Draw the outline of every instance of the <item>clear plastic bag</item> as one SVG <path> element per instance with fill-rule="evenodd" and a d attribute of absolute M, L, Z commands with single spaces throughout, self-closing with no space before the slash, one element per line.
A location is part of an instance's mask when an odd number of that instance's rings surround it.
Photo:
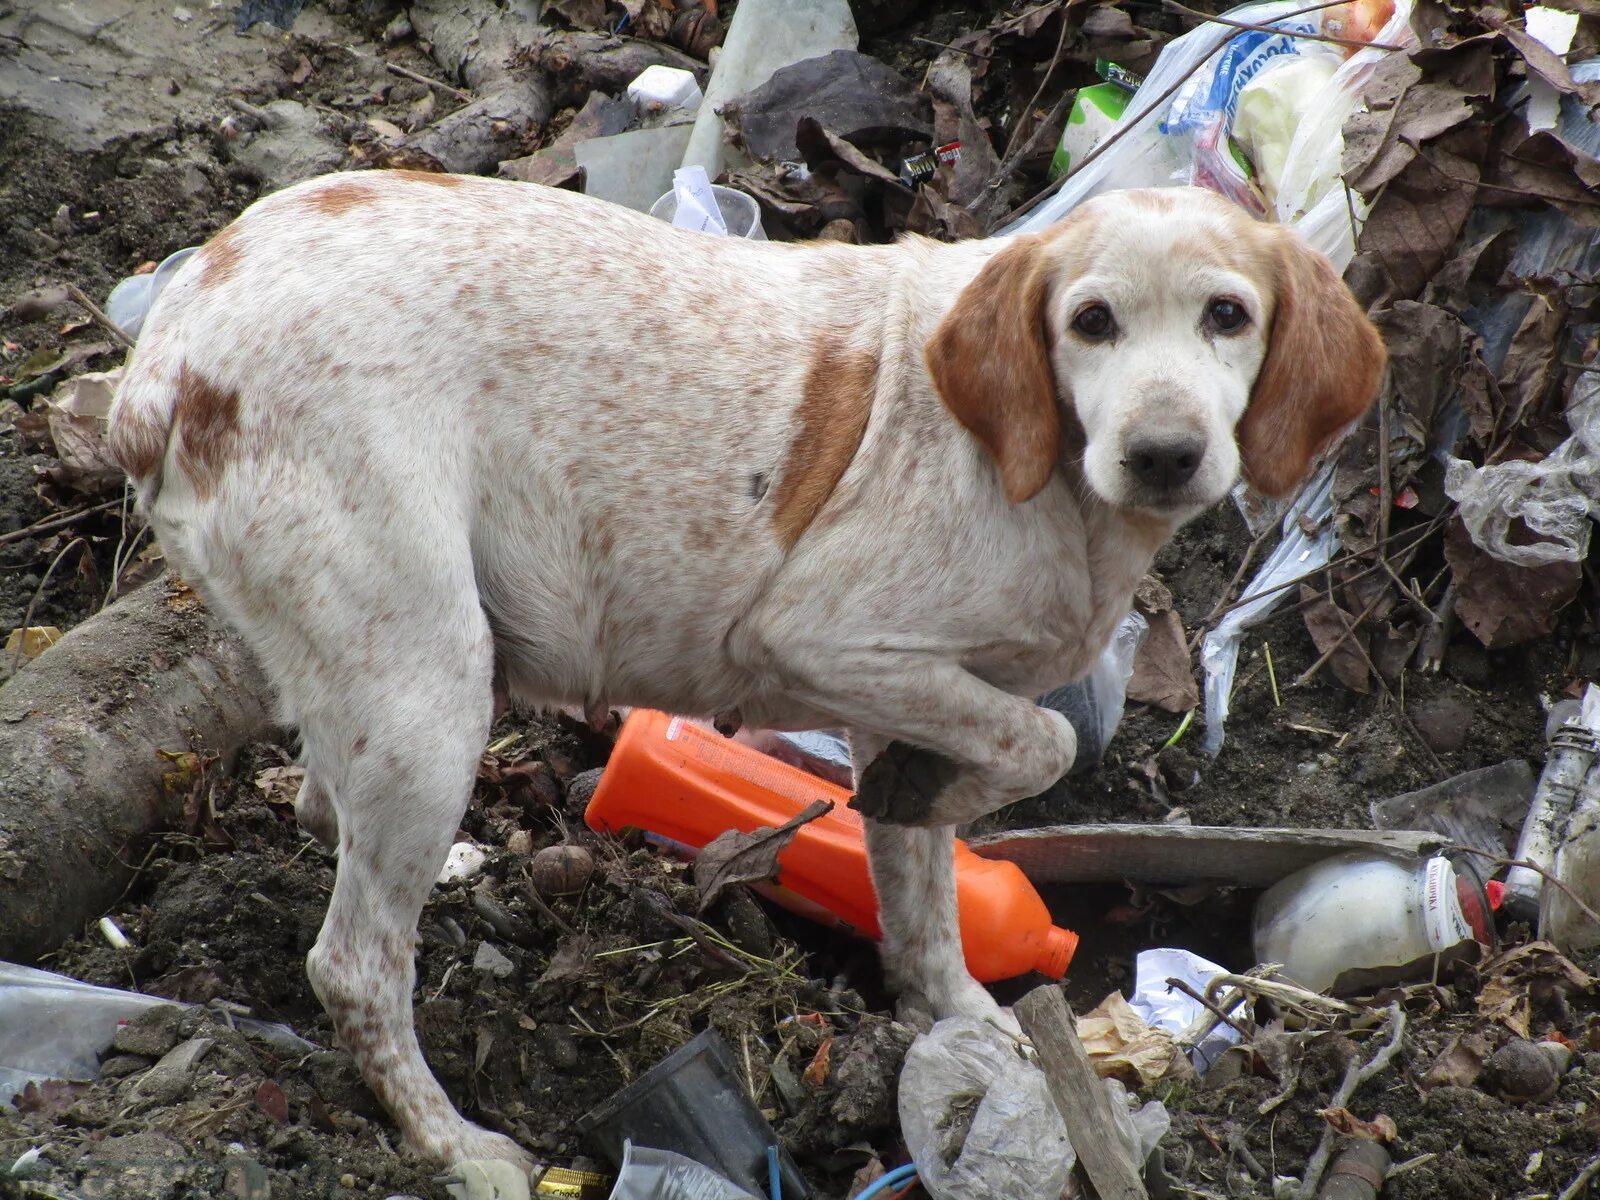
<path fill-rule="evenodd" d="M 1059 1200 L 1078 1158 L 1042 1070 L 1021 1055 L 1012 1039 L 987 1023 L 960 1017 L 941 1021 L 912 1044 L 899 1082 L 899 1109 L 903 1134 L 922 1185 L 935 1200 Z M 1101 1080 L 1111 1097 L 1119 1131 L 1134 1161 L 1143 1164 L 1170 1128 L 1171 1118 L 1160 1101 L 1138 1102 L 1118 1080 Z"/>
<path fill-rule="evenodd" d="M 1600 520 L 1600 378 L 1588 373 L 1579 379 L 1566 415 L 1573 434 L 1540 462 L 1509 461 L 1478 467 L 1457 457 L 1446 458 L 1445 492 L 1459 504 L 1459 514 L 1475 544 L 1497 559 L 1527 568 L 1558 561 L 1580 562 L 1587 556 L 1592 523 Z M 1507 537 L 1514 520 L 1519 520 L 1532 532 L 1548 540 L 1529 544 L 1512 544 Z"/>
<path fill-rule="evenodd" d="M 908 1053 L 899 1083 L 899 1111 L 903 1135 L 924 1187 L 935 1200 L 1059 1200 L 1077 1158 L 1040 1068 L 1022 1059 L 1013 1040 L 985 1022 L 955 1017 L 937 1023 L 930 1032 L 918 1037 Z"/>
<path fill-rule="evenodd" d="M 1244 590 L 1241 600 L 1202 641 L 1201 655 L 1204 683 L 1206 733 L 1203 746 L 1207 754 L 1216 757 L 1222 746 L 1241 639 L 1245 630 L 1266 617 L 1290 598 L 1293 589 L 1284 584 L 1329 563 L 1338 541 L 1332 519 L 1333 463 L 1325 463 L 1282 517 L 1282 539 Z M 1316 533 L 1308 534 L 1300 522 L 1303 516 Z"/>
<path fill-rule="evenodd" d="M 112 1044 L 119 1022 L 130 1020 L 150 1008 L 174 1004 L 165 998 L 100 987 L 40 969 L 0 961 L 0 1105 L 6 1104 L 31 1081 L 58 1079 L 89 1082 L 98 1078 L 100 1057 Z M 306 1054 L 317 1048 L 281 1024 L 238 1018 L 234 1021 L 245 1033 L 259 1037 L 284 1054 Z"/>
<path fill-rule="evenodd" d="M 1130 612 L 1124 618 L 1089 674 L 1076 683 L 1053 690 L 1037 700 L 1039 704 L 1067 716 L 1078 738 L 1077 757 L 1069 774 L 1078 774 L 1097 766 L 1120 723 L 1125 709 L 1127 687 L 1132 675 L 1135 656 L 1148 631 L 1148 623 L 1140 613 Z"/>
<path fill-rule="evenodd" d="M 1119 141 L 1082 168 L 1059 192 L 1000 233 L 1033 232 L 1052 224 L 1084 200 L 1107 190 L 1192 183 L 1210 186 L 1295 229 L 1341 269 L 1353 258 L 1357 223 L 1366 215 L 1359 197 L 1348 195 L 1340 180 L 1343 124 L 1359 105 L 1361 88 L 1377 63 L 1391 51 L 1371 46 L 1350 54 L 1317 91 L 1298 99 L 1299 116 L 1274 195 L 1263 196 L 1243 174 L 1230 150 L 1230 134 L 1240 95 L 1273 60 L 1290 55 L 1326 55 L 1326 44 L 1288 35 L 1295 32 L 1319 32 L 1332 24 L 1322 13 L 1302 13 L 1300 0 L 1274 0 L 1235 7 L 1224 15 L 1245 24 L 1276 24 L 1281 32 L 1243 30 L 1210 21 L 1169 43 L 1112 133 Z M 1379 45 L 1416 46 L 1410 23 L 1412 0 L 1396 0 L 1391 15 L 1371 40 Z"/>

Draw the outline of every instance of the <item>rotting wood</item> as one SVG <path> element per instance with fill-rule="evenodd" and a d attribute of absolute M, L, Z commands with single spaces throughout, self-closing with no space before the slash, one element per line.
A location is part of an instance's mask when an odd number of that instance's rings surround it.
<path fill-rule="evenodd" d="M 1125 1147 L 1108 1092 L 1093 1067 L 1076 1032 L 1073 1014 L 1060 990 L 1051 984 L 1035 989 L 1015 1005 L 1013 1011 L 1037 1053 L 1051 1093 L 1061 1113 L 1080 1164 L 1102 1200 L 1148 1200 L 1141 1173 Z"/>
<path fill-rule="evenodd" d="M 242 642 L 206 611 L 195 594 L 164 575 L 75 628 L 0 688 L 0 956 L 27 961 L 56 948 L 116 900 L 135 872 L 136 842 L 177 822 L 183 811 L 185 792 L 174 786 L 174 761 L 159 752 L 203 752 L 227 763 L 241 746 L 272 729 L 268 686 Z"/>

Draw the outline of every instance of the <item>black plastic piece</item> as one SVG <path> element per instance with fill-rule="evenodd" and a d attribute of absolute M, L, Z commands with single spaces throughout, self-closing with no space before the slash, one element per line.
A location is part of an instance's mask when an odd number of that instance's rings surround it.
<path fill-rule="evenodd" d="M 626 1138 L 638 1145 L 677 1152 L 715 1170 L 759 1198 L 768 1196 L 767 1149 L 779 1143 L 773 1129 L 742 1088 L 729 1046 L 714 1029 L 707 1029 L 650 1069 L 644 1075 L 578 1120 L 575 1128 L 616 1166 L 621 1164 Z M 800 1172 L 786 1151 L 778 1147 L 784 1200 L 804 1200 L 810 1193 Z"/>

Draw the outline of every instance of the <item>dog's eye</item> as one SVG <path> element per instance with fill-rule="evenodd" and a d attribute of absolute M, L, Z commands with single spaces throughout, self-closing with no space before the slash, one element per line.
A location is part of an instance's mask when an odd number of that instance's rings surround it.
<path fill-rule="evenodd" d="M 1104 339 L 1114 332 L 1114 322 L 1109 308 L 1102 304 L 1091 304 L 1080 311 L 1072 322 L 1073 330 L 1090 339 Z"/>
<path fill-rule="evenodd" d="M 1208 322 L 1216 330 L 1223 333 L 1237 332 L 1248 323 L 1249 317 L 1243 305 L 1233 299 L 1219 298 L 1211 301 L 1207 311 Z"/>

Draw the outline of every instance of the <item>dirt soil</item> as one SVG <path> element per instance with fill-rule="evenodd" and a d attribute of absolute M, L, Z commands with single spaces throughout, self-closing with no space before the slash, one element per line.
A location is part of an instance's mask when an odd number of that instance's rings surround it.
<path fill-rule="evenodd" d="M 745 1083 L 823 1198 L 844 1197 L 863 1166 L 902 1162 L 895 1081 L 913 1030 L 895 1022 L 871 948 L 831 936 L 736 889 L 698 922 L 687 868 L 635 843 L 593 835 L 583 826 L 580 772 L 603 763 L 605 745 L 566 723 L 512 716 L 497 726 L 462 834 L 491 851 L 480 876 L 436 888 L 421 920 L 415 1001 L 424 1054 L 462 1111 L 558 1163 L 587 1164 L 574 1120 L 702 1028 L 716 1026 L 734 1048 Z M 93 927 L 40 965 L 89 981 L 183 1001 L 126 1028 L 95 1085 L 50 1085 L 0 1113 L 0 1195 L 177 1200 L 190 1197 L 444 1197 L 443 1184 L 398 1151 L 395 1133 L 339 1049 L 302 969 L 333 883 L 334 858 L 294 826 L 292 757 L 286 744 L 253 747 L 230 777 L 202 780 L 199 824 L 127 851 L 143 869 L 110 916 L 130 943 L 116 950 Z M 358 0 L 311 3 L 289 35 L 263 26 L 236 37 L 223 8 L 94 0 L 69 7 L 0 3 L 0 306 L 33 288 L 72 282 L 100 301 L 118 278 L 216 231 L 264 189 L 229 151 L 230 97 L 255 106 L 284 98 L 410 127 L 428 107 L 428 87 L 385 72 L 383 61 L 430 70 L 415 44 L 381 39 L 395 6 Z M 1099 767 L 991 819 L 985 829 L 1096 820 L 1369 827 L 1368 803 L 1512 757 L 1542 760 L 1544 701 L 1600 667 L 1595 625 L 1570 609 L 1552 637 L 1494 654 L 1458 630 L 1438 676 L 1408 674 L 1397 696 L 1353 694 L 1321 673 L 1294 685 L 1317 654 L 1292 606 L 1246 638 L 1225 749 L 1214 762 L 1198 752 L 1198 729 L 1164 750 L 1179 718 L 1133 708 Z M 1539 989 L 1529 1031 L 1572 1041 L 1575 1065 L 1549 1099 L 1514 1105 L 1481 1084 L 1422 1087 L 1421 1078 L 1454 1036 L 1481 1031 L 1492 1047 L 1511 1035 L 1474 1015 L 1484 979 L 1467 968 L 1403 997 L 1411 1020 L 1400 1059 L 1351 1103 L 1358 1116 L 1396 1122 L 1390 1200 L 1556 1196 L 1600 1150 L 1600 1007 L 1592 989 Z M 1258 1107 L 1283 1089 L 1260 1060 L 1221 1083 L 1158 1086 L 1175 1124 L 1164 1145 L 1167 1174 L 1191 1196 L 1272 1196 L 1274 1175 L 1299 1174 L 1324 1125 L 1319 1113 L 1363 1035 L 1323 1038 L 1307 1051 L 1295 1094 L 1263 1116 Z M 1106 886 L 1049 893 L 1058 920 L 1084 935 L 1067 987 L 1078 1012 L 1131 981 L 1132 953 L 1148 945 L 1186 945 L 1236 970 L 1250 966 L 1250 894 L 1170 895 Z M 0 632 L 25 622 L 71 627 L 103 604 L 131 531 L 115 504 L 58 532 L 0 543 Z M 1203 626 L 1251 540 L 1231 505 L 1195 521 L 1157 562 L 1188 630 Z M 56 490 L 22 404 L 0 415 L 0 532 L 17 529 L 84 502 Z M 19 380 L 28 361 L 104 340 L 74 309 L 0 327 L 0 374 Z M 864 47 L 911 70 L 933 52 L 909 34 L 943 42 L 989 17 L 937 4 L 901 28 L 869 35 Z M 529 854 L 554 843 L 583 847 L 595 868 L 573 893 L 542 900 L 529 884 Z M 288 1025 L 320 1048 L 293 1054 L 234 1029 L 231 1016 L 244 1013 Z M 50 111 L 29 87 L 66 63 L 79 74 L 79 109 Z M 158 1079 L 152 1065 L 193 1036 L 212 1043 L 193 1070 Z M 59 376 L 116 365 L 110 347 L 65 361 Z M 1036 976 L 998 989 L 1007 1002 L 1041 982 Z M 34 1149 L 38 1158 L 8 1178 L 10 1161 Z"/>

